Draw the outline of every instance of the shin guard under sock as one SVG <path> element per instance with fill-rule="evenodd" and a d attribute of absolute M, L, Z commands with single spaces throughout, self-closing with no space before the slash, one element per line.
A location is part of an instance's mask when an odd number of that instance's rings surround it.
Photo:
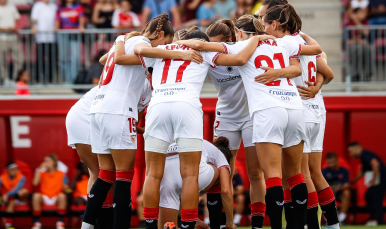
<path fill-rule="evenodd" d="M 282 227 L 282 214 L 284 202 L 284 196 L 282 186 L 282 179 L 278 177 L 273 177 L 265 180 L 266 186 L 266 194 L 265 198 L 266 202 L 266 213 L 270 219 L 271 224 L 271 228 L 276 229 L 281 229 Z"/>
<path fill-rule="evenodd" d="M 90 225 L 95 225 L 96 219 L 100 213 L 100 210 L 107 196 L 107 194 L 115 180 L 115 171 L 109 170 L 104 170 L 100 169 L 99 175 L 98 178 L 91 189 L 89 194 L 83 221 L 84 222 Z"/>
<path fill-rule="evenodd" d="M 221 225 L 221 220 L 218 220 L 222 218 L 222 210 L 223 206 L 222 205 L 221 190 L 219 185 L 215 186 L 208 191 L 207 196 L 207 207 L 209 212 L 210 226 L 213 229 L 220 229 Z"/>
<path fill-rule="evenodd" d="M 145 228 L 148 229 L 158 229 L 158 222 L 159 208 L 157 207 L 155 208 L 143 207 L 143 215 L 145 223 Z"/>
<path fill-rule="evenodd" d="M 291 190 L 289 189 L 285 189 L 284 192 L 284 211 L 286 222 L 286 229 L 295 229 L 296 227 L 295 215 L 294 208 L 292 203 Z"/>
<path fill-rule="evenodd" d="M 194 229 L 196 224 L 196 222 L 198 218 L 198 208 L 194 208 L 196 209 L 181 209 L 181 227 L 185 229 Z"/>
<path fill-rule="evenodd" d="M 256 202 L 251 204 L 251 212 L 252 228 L 254 229 L 258 228 L 262 228 L 266 210 L 266 207 L 265 203 L 261 202 Z"/>
<path fill-rule="evenodd" d="M 336 207 L 335 198 L 334 194 L 331 188 L 332 187 L 329 187 L 325 189 L 319 192 L 318 191 L 318 196 L 319 204 L 322 210 L 324 216 L 327 222 L 327 225 L 331 226 L 339 223 Z"/>
<path fill-rule="evenodd" d="M 307 204 L 308 197 L 308 193 L 305 181 L 302 176 L 302 174 L 297 174 L 287 179 L 289 185 L 291 190 L 292 203 L 294 208 L 295 218 L 296 224 L 296 228 L 300 229 L 304 229 L 304 225 L 306 224 Z"/>
<path fill-rule="evenodd" d="M 318 197 L 316 191 L 314 192 L 308 193 L 307 211 L 307 215 L 306 222 L 308 229 L 320 229 L 319 225 L 318 214 Z"/>
<path fill-rule="evenodd" d="M 114 229 L 125 229 L 130 228 L 131 216 L 131 184 L 134 174 L 134 170 L 130 170 L 128 171 L 116 171 L 116 179 L 114 189 L 113 201 L 114 205 Z"/>

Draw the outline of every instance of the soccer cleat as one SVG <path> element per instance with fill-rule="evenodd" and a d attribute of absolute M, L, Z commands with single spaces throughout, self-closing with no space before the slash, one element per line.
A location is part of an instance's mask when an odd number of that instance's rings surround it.
<path fill-rule="evenodd" d="M 65 229 L 65 227 L 64 222 L 58 221 L 56 224 L 56 229 Z"/>
<path fill-rule="evenodd" d="M 41 229 L 41 223 L 39 222 L 35 222 L 33 225 L 32 229 Z"/>
<path fill-rule="evenodd" d="M 176 229 L 176 227 L 174 223 L 175 222 L 168 222 L 164 224 L 164 229 Z"/>

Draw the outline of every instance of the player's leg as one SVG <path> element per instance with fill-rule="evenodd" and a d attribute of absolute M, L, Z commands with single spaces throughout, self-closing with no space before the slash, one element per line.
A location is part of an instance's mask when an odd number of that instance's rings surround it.
<path fill-rule="evenodd" d="M 6 208 L 4 214 L 3 212 L 4 221 L 4 225 L 6 229 L 7 229 L 12 227 L 14 212 L 15 203 L 14 198 L 7 200 L 6 204 Z"/>
<path fill-rule="evenodd" d="M 283 176 L 283 182 L 284 202 L 284 213 L 283 211 L 285 222 L 285 226 L 283 221 L 283 228 L 290 229 L 295 229 L 296 227 L 295 212 L 292 201 L 291 190 L 287 180 L 289 178 L 285 173 L 284 168 L 282 172 Z"/>
<path fill-rule="evenodd" d="M 57 212 L 58 216 L 58 220 L 56 224 L 57 228 L 64 228 L 64 218 L 66 214 L 67 204 L 67 197 L 64 193 L 60 193 L 57 197 L 56 204 L 58 209 Z"/>
<path fill-rule="evenodd" d="M 41 227 L 40 219 L 41 213 L 41 206 L 43 202 L 43 198 L 41 194 L 36 192 L 32 194 L 32 211 L 33 219 L 34 223 L 32 229 L 40 229 Z"/>
<path fill-rule="evenodd" d="M 303 111 L 299 110 L 286 109 L 288 116 L 288 123 L 284 133 L 283 156 L 283 168 L 284 172 L 288 178 L 287 179 L 288 184 L 291 190 L 291 196 L 295 214 L 296 228 L 304 228 L 306 218 L 308 193 L 306 184 L 301 172 L 302 159 L 303 155 L 304 141 L 306 139 L 305 132 L 305 127 Z"/>
<path fill-rule="evenodd" d="M 91 149 L 91 145 L 83 144 L 75 144 L 76 149 L 78 154 L 81 159 L 85 164 L 87 167 L 89 171 L 89 175 L 90 175 L 88 184 L 87 189 L 87 193 L 89 193 L 91 189 L 92 186 L 98 177 L 99 173 L 99 169 L 98 158 L 96 154 L 92 153 Z"/>
<path fill-rule="evenodd" d="M 311 153 L 304 153 L 302 159 L 302 163 L 301 168 L 303 177 L 306 182 L 307 189 L 308 193 L 307 210 L 307 219 L 306 223 L 308 228 L 311 229 L 319 229 L 318 217 L 317 213 L 318 211 L 318 200 L 316 191 L 310 175 L 308 162 L 309 160 L 309 154 Z"/>
<path fill-rule="evenodd" d="M 164 229 L 164 224 L 168 222 L 173 222 L 177 227 L 178 223 L 177 221 L 178 217 L 178 210 L 166 208 L 161 207 L 160 206 L 159 211 L 158 229 Z"/>
<path fill-rule="evenodd" d="M 223 208 L 221 194 L 221 189 L 220 184 L 216 184 L 218 183 L 219 172 L 218 170 L 215 166 L 211 165 L 208 165 L 213 168 L 214 174 L 213 178 L 210 184 L 203 191 L 203 192 L 207 192 L 207 198 L 206 196 L 207 205 L 206 203 L 209 213 L 209 215 L 210 227 L 214 229 L 218 229 L 222 228 L 223 224 L 225 227 L 225 223 L 226 219 L 222 219 L 224 215 L 222 211 Z"/>
<path fill-rule="evenodd" d="M 340 200 L 341 204 L 340 208 L 340 212 L 338 216 L 339 222 L 341 223 L 345 221 L 348 211 L 351 199 L 351 190 L 349 189 L 345 189 L 341 191 Z"/>

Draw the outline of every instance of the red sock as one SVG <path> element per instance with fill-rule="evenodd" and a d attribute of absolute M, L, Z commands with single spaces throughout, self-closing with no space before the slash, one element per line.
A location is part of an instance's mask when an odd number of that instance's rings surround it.
<path fill-rule="evenodd" d="M 32 211 L 33 216 L 41 216 L 41 211 L 33 210 L 33 213 Z"/>
<path fill-rule="evenodd" d="M 316 191 L 310 193 L 308 193 L 308 196 L 307 209 L 310 209 L 318 206 L 319 202 L 318 204 L 318 196 Z"/>
<path fill-rule="evenodd" d="M 126 181 L 128 182 L 132 182 L 132 181 L 134 174 L 134 170 L 129 170 L 127 171 L 116 171 L 116 180 Z"/>
<path fill-rule="evenodd" d="M 97 177 L 104 181 L 108 183 L 109 183 L 113 184 L 115 181 L 116 175 L 116 171 L 112 170 L 108 170 L 100 169 L 99 172 L 99 176 Z"/>
<path fill-rule="evenodd" d="M 104 202 L 103 203 L 102 208 L 109 208 L 113 207 L 113 193 L 108 192 L 110 193 L 107 194 L 107 196 Z"/>
<path fill-rule="evenodd" d="M 285 189 L 284 192 L 284 201 L 285 203 L 289 203 L 292 202 L 291 190 L 289 189 Z"/>
<path fill-rule="evenodd" d="M 198 215 L 198 208 L 194 208 L 196 209 L 181 209 L 181 221 L 184 222 L 190 222 L 197 221 Z"/>
<path fill-rule="evenodd" d="M 221 186 L 220 185 L 216 185 L 214 186 L 210 189 L 209 189 L 207 193 L 221 193 Z"/>
<path fill-rule="evenodd" d="M 5 218 L 5 224 L 8 225 L 12 225 L 13 221 L 12 218 L 7 218 L 9 217 Z"/>
<path fill-rule="evenodd" d="M 59 215 L 65 215 L 66 213 L 66 209 L 58 209 L 57 212 Z"/>
<path fill-rule="evenodd" d="M 272 177 L 265 180 L 266 185 L 266 189 L 268 189 L 272 187 L 278 186 L 282 186 L 282 179 L 278 177 Z"/>
<path fill-rule="evenodd" d="M 317 193 L 320 206 L 324 206 L 329 204 L 335 200 L 335 197 L 333 192 L 331 188 L 332 187 L 329 187 Z"/>
<path fill-rule="evenodd" d="M 157 207 L 155 208 L 143 207 L 143 216 L 144 220 L 158 220 L 159 210 L 159 208 Z"/>
<path fill-rule="evenodd" d="M 302 175 L 303 174 L 298 174 L 288 178 L 287 181 L 290 187 L 290 189 L 292 189 L 297 185 L 303 183 L 305 183 L 305 181 Z"/>
<path fill-rule="evenodd" d="M 265 203 L 261 202 L 256 202 L 251 204 L 251 216 L 254 216 L 259 215 L 265 217 L 266 206 Z"/>

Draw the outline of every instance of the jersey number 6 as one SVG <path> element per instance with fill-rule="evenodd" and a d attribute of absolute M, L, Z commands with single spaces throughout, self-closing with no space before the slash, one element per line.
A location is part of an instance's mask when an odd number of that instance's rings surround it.
<path fill-rule="evenodd" d="M 265 55 L 260 55 L 255 58 L 255 66 L 256 68 L 260 68 L 262 64 L 262 61 L 265 61 L 267 64 L 269 68 L 274 68 L 274 66 L 273 62 L 271 58 Z M 280 64 L 281 68 L 285 68 L 285 65 L 282 53 L 275 53 L 273 57 L 274 60 L 278 60 Z M 267 86 L 280 86 L 281 80 L 277 80 L 264 84 Z M 290 81 L 288 77 L 287 80 L 287 81 L 290 86 L 292 86 L 291 82 Z"/>
<path fill-rule="evenodd" d="M 181 59 L 175 59 L 172 61 L 184 61 L 182 65 L 181 64 L 177 71 L 177 74 L 175 83 L 181 82 L 182 80 L 183 73 L 185 69 L 186 69 L 189 64 L 190 66 L 191 61 L 185 61 Z M 165 84 L 166 83 L 169 71 L 169 68 L 171 64 L 172 60 L 170 59 L 163 59 L 162 62 L 166 62 L 165 63 L 163 71 L 161 80 L 161 84 Z"/>

